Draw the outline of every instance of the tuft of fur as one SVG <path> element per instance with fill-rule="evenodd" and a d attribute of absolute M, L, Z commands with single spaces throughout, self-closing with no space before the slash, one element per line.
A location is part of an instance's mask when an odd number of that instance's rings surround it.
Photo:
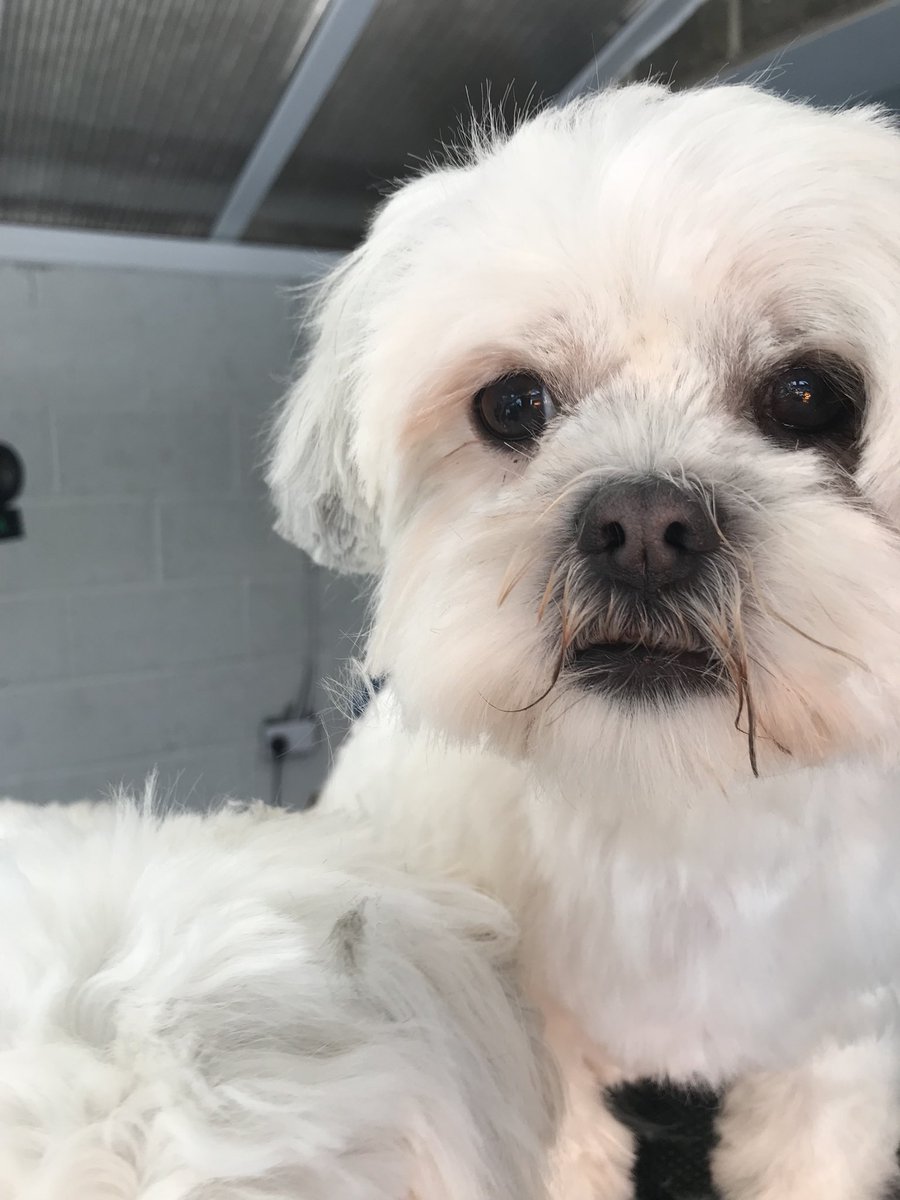
<path fill-rule="evenodd" d="M 512 973 L 516 930 L 498 904 L 460 885 L 417 879 L 383 863 L 348 820 L 231 805 L 214 814 L 158 813 L 149 793 L 139 802 L 38 809 L 5 801 L 0 807 L 0 951 L 5 981 L 0 993 L 0 1196 L 18 1200 L 444 1200 L 542 1197 L 543 1147 L 550 1135 L 552 1085 L 542 1065 L 533 1021 L 519 997 Z"/>

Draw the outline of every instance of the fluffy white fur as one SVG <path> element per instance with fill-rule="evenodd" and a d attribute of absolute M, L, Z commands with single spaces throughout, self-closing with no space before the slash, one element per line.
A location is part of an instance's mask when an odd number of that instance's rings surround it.
<path fill-rule="evenodd" d="M 283 532 L 332 566 L 380 573 L 367 665 L 392 681 L 343 753 L 324 805 L 361 810 L 392 855 L 484 886 L 509 905 L 523 928 L 520 978 L 548 1015 L 548 1036 L 568 1082 L 568 1118 L 556 1151 L 558 1200 L 628 1196 L 629 1143 L 600 1106 L 600 1083 L 653 1073 L 728 1087 L 714 1168 L 726 1200 L 878 1200 L 893 1179 L 900 1131 L 900 805 L 898 799 L 900 732 L 900 137 L 877 111 L 826 113 L 741 87 L 673 95 L 658 87 L 631 87 L 545 114 L 402 189 L 379 214 L 368 239 L 323 289 L 309 360 L 279 419 L 270 476 Z M 684 615 L 692 630 L 739 665 L 745 702 L 740 716 L 737 690 L 644 708 L 581 690 L 565 669 L 551 688 L 575 623 L 615 635 L 615 613 L 592 601 L 570 560 L 576 518 L 597 483 L 650 476 L 693 483 L 734 519 L 729 571 Z M 867 398 L 860 457 L 850 480 L 816 449 L 794 450 L 772 443 L 752 421 L 747 398 L 774 367 L 814 354 L 840 356 L 864 379 Z M 536 446 L 512 453 L 487 444 L 472 417 L 472 397 L 496 377 L 527 369 L 552 384 L 560 411 Z M 748 699 L 757 740 L 748 743 Z"/>
<path fill-rule="evenodd" d="M 540 1198 L 552 1092 L 510 972 L 515 930 L 498 904 L 463 887 L 419 881 L 379 864 L 348 821 L 288 814 L 259 807 L 226 809 L 209 818 L 186 814 L 157 817 L 149 800 L 40 810 L 8 802 L 0 806 L 0 1192 L 4 1200 L 456 1200 Z"/>

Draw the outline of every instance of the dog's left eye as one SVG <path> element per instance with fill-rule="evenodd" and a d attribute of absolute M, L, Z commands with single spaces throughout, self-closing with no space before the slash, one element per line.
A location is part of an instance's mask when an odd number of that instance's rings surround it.
<path fill-rule="evenodd" d="M 492 438 L 505 443 L 529 441 L 540 436 L 547 422 L 557 411 L 548 389 L 538 377 L 528 373 L 521 372 L 505 376 L 477 392 L 474 403 L 475 412 L 483 428 Z"/>
<path fill-rule="evenodd" d="M 802 367 L 791 367 L 780 372 L 771 382 L 767 404 L 768 416 L 784 428 L 802 433 L 814 433 L 832 428 L 846 418 L 851 410 L 847 397 L 837 384 L 822 372 Z"/>

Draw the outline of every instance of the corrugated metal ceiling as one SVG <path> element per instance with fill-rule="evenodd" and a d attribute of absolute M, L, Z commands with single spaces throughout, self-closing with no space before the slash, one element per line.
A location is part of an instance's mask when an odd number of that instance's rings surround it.
<path fill-rule="evenodd" d="M 206 236 L 234 180 L 267 121 L 296 62 L 305 25 L 313 13 L 313 0 L 90 0 L 4 0 L 0 42 L 0 218 L 10 221 L 101 229 Z"/>
<path fill-rule="evenodd" d="M 180 236 L 207 236 L 312 36 L 326 0 L 5 0 L 0 10 L 0 221 Z M 385 183 L 406 173 L 457 132 L 459 113 L 483 107 L 490 82 L 490 101 L 509 110 L 550 99 L 583 68 L 636 8 L 633 0 L 383 0 L 253 221 L 245 240 L 273 244 L 345 247 L 355 243 Z M 730 60 L 749 58 L 819 25 L 872 6 L 851 0 L 708 0 L 694 17 L 632 73 L 637 77 L 660 73 L 678 85 L 713 75 Z"/>

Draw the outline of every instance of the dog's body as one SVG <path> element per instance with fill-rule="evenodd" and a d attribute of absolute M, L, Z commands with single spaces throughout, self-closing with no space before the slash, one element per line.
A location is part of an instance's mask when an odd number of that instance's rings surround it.
<path fill-rule="evenodd" d="M 519 962 L 524 983 L 548 1018 L 549 1040 L 571 1088 L 568 1100 L 576 1115 L 552 1196 L 561 1200 L 629 1197 L 632 1149 L 627 1131 L 617 1128 L 601 1105 L 602 1088 L 645 1076 L 710 1084 L 726 1093 L 716 1170 L 724 1194 L 776 1200 L 813 1197 L 881 1197 L 894 1172 L 900 1122 L 900 1057 L 894 977 L 900 882 L 895 853 L 900 837 L 895 778 L 851 763 L 833 771 L 799 771 L 753 788 L 756 802 L 765 794 L 767 813 L 741 817 L 738 795 L 684 796 L 682 816 L 654 830 L 641 815 L 600 827 L 500 757 L 441 746 L 430 735 L 403 730 L 390 694 L 380 696 L 343 751 L 320 802 L 327 809 L 366 817 L 388 855 L 424 871 L 488 887 L 512 909 L 524 933 Z"/>
<path fill-rule="evenodd" d="M 309 362 L 279 421 L 270 477 L 285 533 L 332 566 L 379 573 L 367 667 L 392 682 L 346 750 L 324 803 L 360 805 L 406 861 L 459 875 L 501 896 L 523 925 L 522 979 L 545 1009 L 570 1098 L 554 1193 L 562 1200 L 628 1196 L 628 1142 L 598 1105 L 601 1084 L 642 1074 L 701 1080 L 726 1090 L 713 1171 L 726 1200 L 879 1200 L 894 1179 L 900 1124 L 897 987 L 900 982 L 900 546 L 900 337 L 900 138 L 877 113 L 826 114 L 741 88 L 672 95 L 660 88 L 629 88 L 538 119 L 400 190 L 322 296 Z"/>

